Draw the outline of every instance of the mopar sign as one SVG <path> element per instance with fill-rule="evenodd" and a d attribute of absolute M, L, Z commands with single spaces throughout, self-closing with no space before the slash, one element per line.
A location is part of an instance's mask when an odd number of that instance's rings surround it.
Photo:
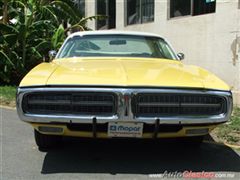
<path fill-rule="evenodd" d="M 108 136 L 113 137 L 140 137 L 142 136 L 143 124 L 141 123 L 118 122 L 110 122 L 108 126 Z"/>
<path fill-rule="evenodd" d="M 120 125 L 120 126 L 115 125 L 111 125 L 110 128 L 111 131 L 124 131 L 128 132 L 137 131 L 138 132 L 139 131 L 141 127 L 132 127 L 124 126 Z"/>

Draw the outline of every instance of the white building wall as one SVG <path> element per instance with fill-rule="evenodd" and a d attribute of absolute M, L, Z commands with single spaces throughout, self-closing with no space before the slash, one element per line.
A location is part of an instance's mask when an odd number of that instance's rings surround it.
<path fill-rule="evenodd" d="M 126 7 L 123 0 L 116 0 L 116 29 L 121 30 L 130 30 L 157 33 L 168 39 L 177 52 L 183 52 L 186 58 L 183 62 L 186 64 L 192 64 L 200 66 L 214 73 L 230 85 L 233 89 L 235 97 L 234 96 L 235 103 L 240 104 L 240 52 L 238 52 L 238 58 L 234 52 L 234 48 L 240 50 L 240 10 L 238 4 L 238 0 L 217 0 L 216 13 L 194 16 L 180 17 L 168 20 L 168 15 L 169 11 L 168 0 L 155 0 L 155 15 L 154 22 L 125 26 L 125 13 Z M 95 13 L 95 0 L 88 0 L 86 3 L 86 10 L 87 16 L 94 15 Z M 89 25 L 92 29 L 95 29 L 95 22 L 90 22 Z M 239 45 L 234 45 L 238 38 Z"/>

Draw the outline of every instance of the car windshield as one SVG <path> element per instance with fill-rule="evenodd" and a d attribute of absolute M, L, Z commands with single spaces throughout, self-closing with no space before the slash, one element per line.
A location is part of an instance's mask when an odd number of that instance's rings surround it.
<path fill-rule="evenodd" d="M 176 55 L 171 48 L 164 39 L 157 37 L 146 36 L 126 35 L 86 35 L 82 37 L 80 36 L 74 36 L 68 39 L 61 49 L 57 58 L 81 57 L 143 57 L 156 58 L 173 59 L 177 59 Z"/>

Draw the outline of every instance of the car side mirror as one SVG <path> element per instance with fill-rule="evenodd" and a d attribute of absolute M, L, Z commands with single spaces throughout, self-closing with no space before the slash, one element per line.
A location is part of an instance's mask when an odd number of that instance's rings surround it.
<path fill-rule="evenodd" d="M 50 50 L 48 54 L 49 56 L 49 60 L 52 61 L 55 57 L 57 53 L 58 52 L 54 50 Z"/>
<path fill-rule="evenodd" d="M 178 53 L 177 56 L 179 59 L 179 60 L 183 60 L 185 57 L 186 56 L 182 53 Z"/>

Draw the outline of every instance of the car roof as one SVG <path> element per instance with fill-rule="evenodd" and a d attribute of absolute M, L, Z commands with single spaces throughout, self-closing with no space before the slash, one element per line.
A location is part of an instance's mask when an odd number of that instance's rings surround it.
<path fill-rule="evenodd" d="M 109 30 L 98 30 L 96 31 L 82 31 L 73 33 L 67 38 L 70 38 L 74 36 L 78 36 L 93 35 L 130 35 L 143 36 L 158 37 L 164 39 L 164 38 L 159 35 L 152 33 L 141 32 L 135 31 L 125 31 Z"/>

